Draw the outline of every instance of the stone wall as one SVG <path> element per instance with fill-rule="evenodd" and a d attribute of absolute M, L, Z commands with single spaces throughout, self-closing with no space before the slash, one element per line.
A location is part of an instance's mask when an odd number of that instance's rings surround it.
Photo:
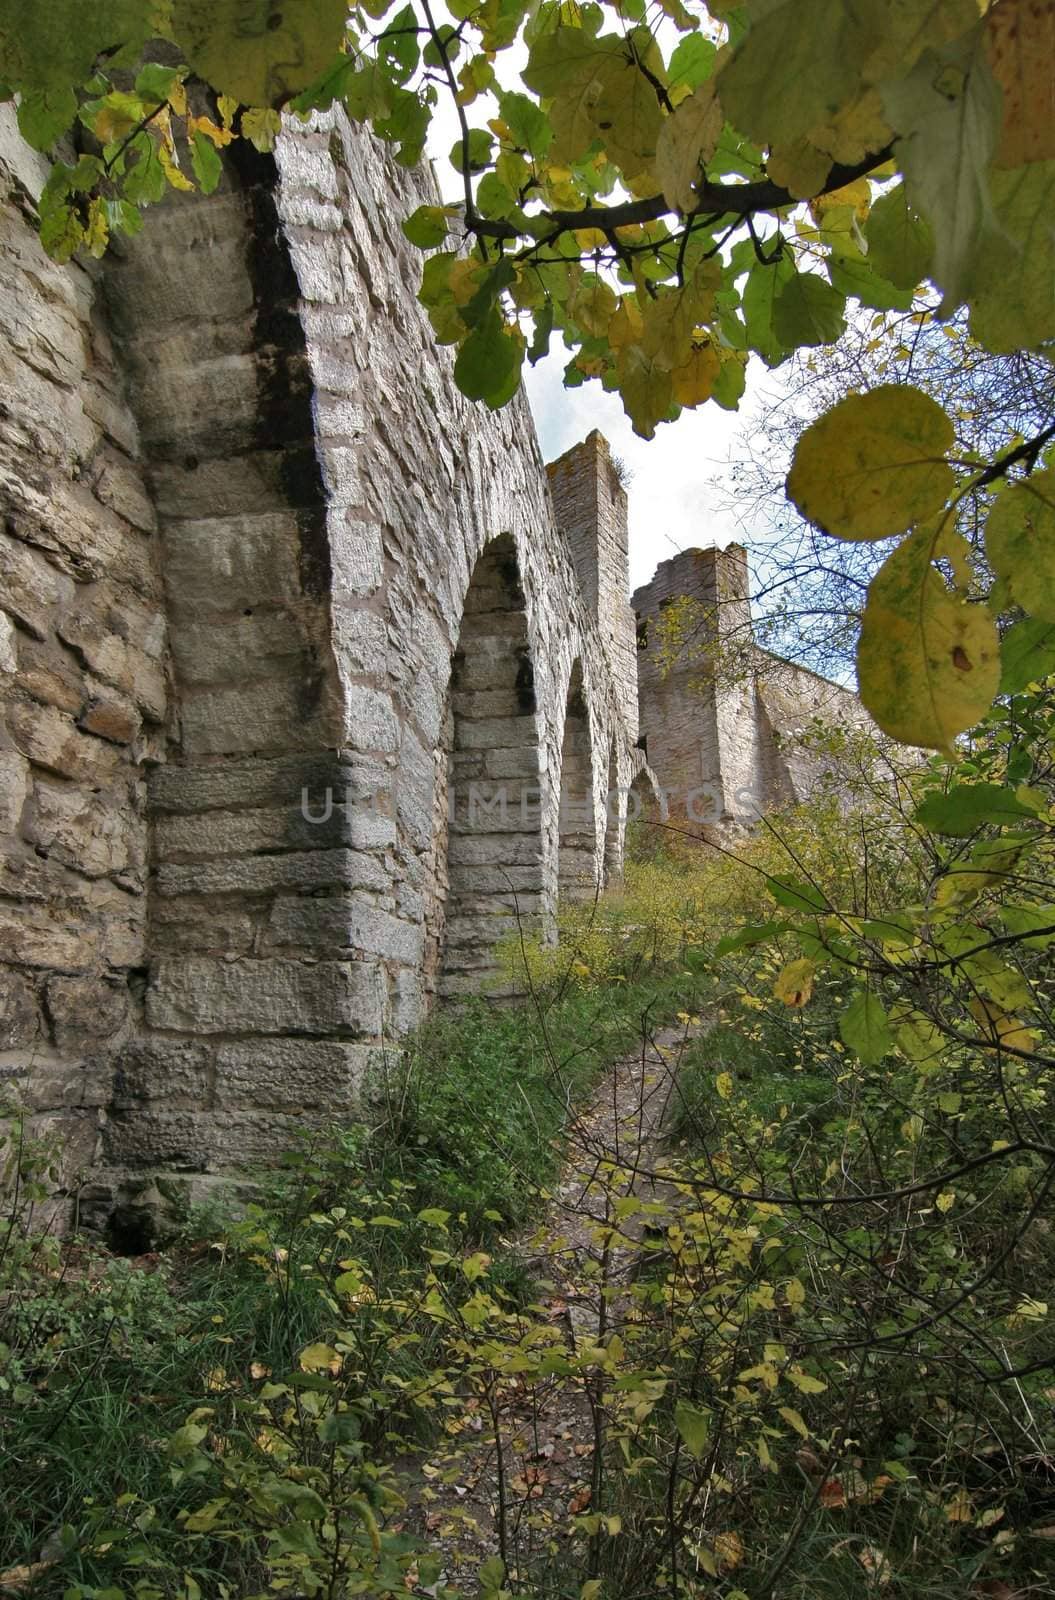
<path fill-rule="evenodd" d="M 628 785 L 639 765 L 625 564 L 625 501 L 601 442 L 555 482 L 556 514 L 525 401 L 494 415 L 464 400 L 414 293 L 421 262 L 398 222 L 434 189 L 428 173 L 401 170 L 379 144 L 335 113 L 283 131 L 274 158 L 230 151 L 215 195 L 173 194 L 99 269 L 49 264 L 32 234 L 32 196 L 45 171 L 6 125 L 3 289 L 9 339 L 0 437 L 6 522 L 2 576 L 4 903 L 5 1065 L 31 1081 L 34 1105 L 64 1116 L 72 1167 L 93 1168 L 92 1216 L 135 1216 L 165 1192 L 198 1192 L 242 1163 L 271 1155 L 305 1118 L 351 1109 L 377 1051 L 419 1022 L 435 993 L 474 990 L 494 972 L 493 941 L 522 917 L 551 926 L 564 852 L 578 885 L 619 871 L 621 826 L 605 815 L 609 784 Z M 562 751 L 568 751 L 581 810 L 570 835 L 561 817 Z"/>
<path fill-rule="evenodd" d="M 140 441 L 99 304 L 95 263 L 60 268 L 46 258 L 34 232 L 35 204 L 48 168 L 18 137 L 12 106 L 0 107 L 0 310 L 5 334 L 0 358 L 0 828 L 0 1079 L 15 1082 L 45 1126 L 62 1132 L 71 1179 L 97 1162 L 103 1109 L 110 1098 L 109 1058 L 138 1031 L 146 954 L 146 771 L 163 755 L 168 693 L 165 629 L 155 511 L 142 479 Z"/>
<path fill-rule="evenodd" d="M 796 737 L 814 724 L 867 723 L 867 716 L 852 692 L 755 646 L 752 632 L 746 551 L 740 545 L 725 548 L 689 549 L 660 564 L 651 582 L 635 591 L 632 602 L 637 621 L 640 716 L 650 764 L 669 799 L 671 813 L 706 826 L 748 825 L 759 814 L 805 800 L 828 766 L 823 759 L 803 748 Z M 688 622 L 693 632 L 680 656 L 667 662 L 658 648 L 656 623 L 667 606 L 683 597 L 694 603 Z"/>

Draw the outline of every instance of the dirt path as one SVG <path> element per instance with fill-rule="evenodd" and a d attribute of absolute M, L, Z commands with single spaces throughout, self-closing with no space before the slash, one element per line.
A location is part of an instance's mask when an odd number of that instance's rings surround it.
<path fill-rule="evenodd" d="M 504 1495 L 507 1560 L 522 1573 L 544 1551 L 554 1556 L 568 1536 L 568 1519 L 590 1510 L 594 1420 L 587 1386 L 581 1381 L 558 1380 L 505 1396 L 500 1417 L 501 1472 L 491 1417 L 483 1410 L 465 1416 L 447 1448 L 439 1447 L 418 1465 L 419 1477 L 405 1524 L 445 1555 L 445 1581 L 475 1594 L 475 1573 L 481 1562 L 499 1551 L 499 1505 Z M 664 1200 L 646 1173 L 657 1165 L 680 1052 L 698 1028 L 679 1025 L 655 1030 L 634 1053 L 615 1061 L 570 1129 L 568 1159 L 539 1225 L 511 1243 L 538 1285 L 538 1302 L 561 1331 L 569 1351 L 604 1342 L 616 1332 L 624 1309 L 620 1288 L 638 1255 L 632 1248 L 597 1243 L 596 1226 L 610 1220 L 613 1163 L 625 1174 L 614 1188 L 615 1194 L 636 1194 L 647 1207 L 624 1225 L 626 1236 L 640 1239 L 650 1199 Z"/>

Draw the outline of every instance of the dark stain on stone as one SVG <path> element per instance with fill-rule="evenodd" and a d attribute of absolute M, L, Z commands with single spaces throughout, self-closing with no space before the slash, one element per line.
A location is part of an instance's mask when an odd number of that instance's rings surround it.
<path fill-rule="evenodd" d="M 299 541 L 299 576 L 304 594 L 320 599 L 330 592 L 332 573 L 326 529 L 326 493 L 316 449 L 312 381 L 305 336 L 298 309 L 299 287 L 276 207 L 277 169 L 273 156 L 256 151 L 246 140 L 237 140 L 227 151 L 242 188 L 249 219 L 249 243 L 245 260 L 253 292 L 253 340 L 258 390 L 255 443 L 260 450 L 279 452 L 279 480 L 286 502 L 296 510 Z"/>

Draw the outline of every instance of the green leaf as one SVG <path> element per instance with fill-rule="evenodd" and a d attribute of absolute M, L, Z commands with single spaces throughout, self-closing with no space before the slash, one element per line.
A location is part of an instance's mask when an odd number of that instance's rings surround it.
<path fill-rule="evenodd" d="M 1000 693 L 1009 695 L 1022 692 L 1030 682 L 1041 680 L 1055 671 L 1055 625 L 1031 617 L 1013 625 L 1002 639 L 1000 647 L 1001 665 Z"/>
<path fill-rule="evenodd" d="M 1055 471 L 1049 469 L 1036 473 L 1004 487 L 997 496 L 988 517 L 985 531 L 986 555 L 995 574 L 1004 580 L 1011 599 L 1031 616 L 1047 623 L 1055 623 Z"/>
<path fill-rule="evenodd" d="M 222 161 L 219 153 L 212 141 L 200 131 L 195 131 L 191 148 L 191 165 L 196 179 L 203 193 L 207 195 L 213 193 L 218 186 L 222 176 Z"/>
<path fill-rule="evenodd" d="M 795 267 L 790 252 L 782 250 L 777 260 L 770 264 L 756 260 L 748 273 L 743 291 L 742 302 L 749 346 L 772 368 L 787 358 L 788 349 L 774 334 L 773 319 L 775 302 L 781 291 L 795 275 Z"/>
<path fill-rule="evenodd" d="M 58 88 L 47 91 L 30 91 L 23 95 L 17 114 L 18 128 L 24 139 L 38 151 L 47 151 L 70 128 L 77 114 L 78 104 L 76 96 L 70 88 Z"/>
<path fill-rule="evenodd" d="M 886 1012 L 881 1003 L 870 990 L 860 990 L 839 1019 L 839 1033 L 844 1043 L 867 1065 L 876 1065 L 894 1049 L 894 1038 Z"/>
<path fill-rule="evenodd" d="M 983 824 L 1011 825 L 1036 816 L 1036 810 L 1021 803 L 1012 789 L 990 783 L 968 784 L 954 784 L 946 793 L 934 792 L 928 795 L 916 809 L 915 821 L 935 832 L 954 837 L 967 837 Z"/>
<path fill-rule="evenodd" d="M 1023 348 L 1034 349 L 1055 336 L 1055 232 L 1050 221 L 1055 213 L 1055 161 L 1045 161 L 1008 172 L 994 169 L 989 177 L 993 206 L 992 226 L 986 230 L 978 246 L 967 291 L 971 335 L 993 353 L 1007 353 Z"/>
<path fill-rule="evenodd" d="M 61 0 L 5 0 L 0 12 L 0 77 L 18 91 L 58 91 L 87 82 L 98 55 L 107 51 L 109 63 L 122 65 L 136 56 L 153 30 L 154 0 Z"/>
<path fill-rule="evenodd" d="M 861 60 L 857 30 L 841 0 L 778 0 L 752 21 L 750 31 L 718 76 L 719 92 L 727 117 L 738 129 L 764 145 L 790 144 L 824 122 L 832 109 L 848 102 L 860 80 Z"/>
<path fill-rule="evenodd" d="M 765 943 L 781 931 L 784 925 L 772 921 L 765 924 L 748 926 L 719 940 L 715 948 L 715 954 L 720 957 Z"/>
<path fill-rule="evenodd" d="M 868 262 L 881 277 L 901 290 L 913 291 L 929 273 L 933 250 L 933 232 L 929 224 L 908 206 L 906 186 L 902 183 L 889 193 L 880 196 L 873 204 L 865 224 L 864 234 L 868 249 Z"/>
<path fill-rule="evenodd" d="M 952 753 L 956 736 L 974 725 L 987 710 L 1000 685 L 999 641 L 993 619 L 984 605 L 972 603 L 950 589 L 932 562 L 936 543 L 933 531 L 923 528 L 904 540 L 889 556 L 869 586 L 857 655 L 859 691 L 864 704 L 883 731 L 904 742 Z"/>
<path fill-rule="evenodd" d="M 710 1436 L 712 1412 L 680 1399 L 675 1406 L 674 1418 L 676 1427 L 686 1447 L 692 1456 L 699 1460 L 702 1456 Z"/>
<path fill-rule="evenodd" d="M 722 358 L 718 374 L 710 397 L 723 409 L 735 412 L 746 389 L 747 352 L 735 349 L 721 352 Z"/>
<path fill-rule="evenodd" d="M 465 144 L 460 137 L 451 147 L 449 159 L 456 172 L 464 175 L 467 166 L 468 173 L 482 172 L 490 165 L 493 145 L 492 135 L 485 129 L 471 128 Z"/>
<path fill-rule="evenodd" d="M 879 538 L 896 534 L 942 507 L 956 484 L 953 472 L 945 457 L 955 440 L 953 425 L 939 404 L 919 390 L 906 385 L 882 385 L 863 394 L 852 395 L 838 403 L 805 430 L 796 447 L 786 491 L 805 516 L 832 535 L 850 540 Z"/>
<path fill-rule="evenodd" d="M 713 69 L 717 53 L 716 46 L 699 32 L 691 32 L 679 42 L 671 54 L 668 66 L 668 91 L 685 84 L 691 89 L 695 89 L 709 77 Z"/>
<path fill-rule="evenodd" d="M 777 340 L 788 349 L 834 343 L 845 330 L 845 297 L 817 274 L 795 272 L 776 295 L 773 306 L 773 331 Z"/>
<path fill-rule="evenodd" d="M 853 296 L 864 306 L 876 310 L 909 310 L 913 302 L 913 291 L 898 288 L 873 270 L 869 259 L 857 258 L 839 253 L 831 253 L 826 264 L 832 286 L 845 296 Z"/>
<path fill-rule="evenodd" d="M 137 74 L 134 83 L 135 94 L 157 105 L 164 104 L 169 98 L 175 85 L 179 83 L 185 74 L 182 69 L 163 66 L 157 63 L 146 63 Z"/>
<path fill-rule="evenodd" d="M 517 93 L 507 93 L 499 96 L 499 109 L 502 119 L 509 128 L 519 147 L 534 158 L 544 157 L 553 141 L 554 131 L 549 119 L 536 103 L 525 95 Z"/>
<path fill-rule="evenodd" d="M 766 887 L 771 896 L 780 904 L 800 912 L 823 913 L 828 909 L 827 901 L 821 890 L 801 880 L 785 876 L 766 877 Z"/>
<path fill-rule="evenodd" d="M 197 74 L 217 91 L 251 107 L 272 107 L 309 86 L 332 62 L 344 37 L 347 11 L 346 0 L 257 0 L 248 10 L 244 0 L 173 0 L 172 21 L 174 37 Z"/>
<path fill-rule="evenodd" d="M 926 51 L 908 74 L 888 80 L 882 90 L 884 112 L 898 134 L 897 153 L 912 204 L 926 216 L 935 237 L 931 275 L 944 293 L 946 310 L 963 300 L 984 218 L 988 210 L 988 171 L 996 146 L 1000 127 L 1001 93 L 987 61 L 983 24 L 979 22 L 970 34 L 936 51 Z"/>
<path fill-rule="evenodd" d="M 454 375 L 457 386 L 468 398 L 485 401 L 491 409 L 496 409 L 509 399 L 519 385 L 524 348 L 506 329 L 498 309 L 492 308 L 480 321 L 460 348 L 455 364 Z"/>
<path fill-rule="evenodd" d="M 445 242 L 450 226 L 450 220 L 444 207 L 436 205 L 421 205 L 407 218 L 401 223 L 402 232 L 411 243 L 423 249 L 435 248 Z"/>
<path fill-rule="evenodd" d="M 673 383 L 669 367 L 647 354 L 639 345 L 631 344 L 620 351 L 618 361 L 619 386 L 625 409 L 631 420 L 635 432 L 645 439 L 651 439 L 654 435 L 656 423 L 668 417 L 673 400 Z"/>

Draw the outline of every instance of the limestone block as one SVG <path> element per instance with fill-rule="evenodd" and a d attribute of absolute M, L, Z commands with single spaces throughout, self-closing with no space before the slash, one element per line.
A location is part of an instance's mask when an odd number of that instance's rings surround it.
<path fill-rule="evenodd" d="M 435 823 L 433 814 L 436 783 L 436 763 L 434 754 L 419 741 L 410 729 L 404 726 L 400 746 L 398 777 L 397 803 L 399 822 L 414 847 L 418 849 L 426 849 L 431 840 Z"/>
<path fill-rule="evenodd" d="M 41 552 L 6 533 L 0 533 L 0 597 L 4 609 L 28 631 L 43 641 L 47 636 L 57 612 L 72 599 L 75 589 L 73 581 L 53 567 Z"/>
<path fill-rule="evenodd" d="M 241 682 L 262 672 L 271 675 L 279 663 L 288 666 L 305 656 L 306 642 L 302 629 L 291 612 L 282 610 L 224 619 L 220 622 L 184 622 L 172 632 L 172 651 L 179 679 L 184 684 Z"/>
<path fill-rule="evenodd" d="M 157 658 L 113 629 L 114 622 L 125 633 L 127 626 L 126 616 L 121 608 L 112 604 L 108 598 L 101 598 L 99 602 L 86 601 L 61 619 L 56 630 L 60 638 L 78 652 L 98 677 L 126 693 L 151 721 L 163 721 L 166 712 L 167 688 L 163 666 Z M 162 620 L 158 616 L 159 632 Z"/>
<path fill-rule="evenodd" d="M 360 521 L 336 508 L 328 518 L 333 572 L 333 589 L 336 596 L 364 597 L 374 592 L 381 585 L 384 569 L 380 525 Z"/>
<path fill-rule="evenodd" d="M 267 942 L 270 946 L 337 949 L 348 948 L 360 951 L 367 956 L 413 965 L 422 961 L 424 930 L 384 910 L 344 897 L 293 896 L 277 899 L 268 920 Z"/>
<path fill-rule="evenodd" d="M 24 804 L 30 789 L 30 769 L 28 761 L 18 751 L 0 750 L 0 834 L 13 834 L 19 831 Z"/>
<path fill-rule="evenodd" d="M 127 985 L 119 980 L 109 981 L 96 977 L 52 976 L 46 986 L 46 1006 L 56 1046 L 65 1053 L 80 1053 L 94 1045 L 111 1040 L 120 1033 L 129 1019 L 129 996 Z"/>
<path fill-rule="evenodd" d="M 211 1116 L 187 1110 L 152 1111 L 136 1104 L 112 1110 L 102 1129 L 102 1157 L 107 1164 L 139 1169 L 155 1167 L 199 1171 L 206 1170 L 211 1154 L 211 1137 L 215 1129 L 215 1121 Z"/>
<path fill-rule="evenodd" d="M 251 894 L 286 889 L 362 888 L 383 890 L 389 884 L 385 867 L 371 856 L 345 848 L 216 861 L 190 865 L 162 864 L 157 873 L 157 891 L 163 895 L 238 893 Z"/>
<path fill-rule="evenodd" d="M 93 491 L 99 501 L 142 532 L 148 534 L 156 531 L 157 519 L 153 504 L 146 494 L 140 473 L 111 451 L 94 479 Z"/>
<path fill-rule="evenodd" d="M 337 608 L 333 619 L 336 651 L 343 670 L 352 676 L 374 675 L 386 669 L 388 649 L 387 630 L 384 618 L 375 612 L 344 604 Z"/>
<path fill-rule="evenodd" d="M 456 723 L 456 749 L 483 749 L 489 751 L 530 746 L 533 751 L 538 741 L 534 723 L 534 714 L 515 717 L 484 718 L 474 721 L 462 720 Z"/>
<path fill-rule="evenodd" d="M 0 965 L 0 1049 L 6 1050 L 33 1045 L 42 1034 L 42 1029 L 35 985 L 23 974 L 6 965 Z"/>
<path fill-rule="evenodd" d="M 41 779 L 35 784 L 32 799 L 25 816 L 23 831 L 30 843 L 88 877 L 100 877 L 142 867 L 142 856 L 127 814 L 115 808 L 112 797 L 95 795 L 81 786 L 62 785 Z"/>
<path fill-rule="evenodd" d="M 264 605 L 280 605 L 296 600 L 300 592 L 298 565 L 299 537 L 296 517 L 291 511 L 269 511 L 199 520 L 169 520 L 164 531 L 166 583 L 173 613 L 194 618 Z"/>
<path fill-rule="evenodd" d="M 124 1110 L 145 1102 L 164 1102 L 201 1110 L 208 1104 L 212 1053 L 208 1045 L 190 1041 L 148 1038 L 130 1041 L 117 1052 L 114 1062 L 113 1105 Z"/>
<path fill-rule="evenodd" d="M 257 933 L 254 917 L 243 907 L 223 898 L 187 897 L 168 899 L 158 897 L 151 909 L 150 930 L 152 953 L 166 954 L 189 953 L 246 953 L 253 948 Z"/>
<path fill-rule="evenodd" d="M 299 672 L 231 687 L 188 689 L 182 697 L 182 718 L 183 748 L 188 755 L 211 755 L 317 747 L 325 738 L 325 706 L 318 701 L 318 685 Z"/>
<path fill-rule="evenodd" d="M 455 835 L 449 839 L 448 856 L 451 865 L 493 867 L 525 867 L 542 861 L 542 840 L 535 834 L 512 833 L 483 833 L 474 831 Z"/>
<path fill-rule="evenodd" d="M 313 810 L 312 805 L 269 808 L 248 807 L 237 810 L 216 810 L 203 815 L 159 817 L 154 827 L 158 858 L 168 863 L 183 857 L 201 858 L 287 850 L 330 849 L 346 845 L 369 848 L 390 842 L 393 830 L 390 819 L 367 813 L 361 816 L 336 803 Z"/>
<path fill-rule="evenodd" d="M 335 803 L 364 773 L 367 787 L 373 789 L 384 769 L 368 761 L 344 763 L 331 750 L 321 753 L 228 761 L 216 766 L 200 767 L 161 766 L 149 775 L 150 806 L 154 812 L 191 813 L 242 806 L 298 805 L 306 788 L 310 805 L 321 809 L 327 789 L 332 791 Z"/>
<path fill-rule="evenodd" d="M 86 703 L 79 719 L 79 726 L 86 731 L 117 744 L 128 745 L 134 740 L 141 727 L 141 718 L 135 707 L 128 699 L 101 690 L 92 694 Z"/>
<path fill-rule="evenodd" d="M 345 689 L 345 742 L 352 750 L 389 752 L 397 749 L 398 727 L 390 695 L 362 685 L 351 685 Z"/>
<path fill-rule="evenodd" d="M 226 962 L 208 957 L 165 958 L 156 961 L 147 995 L 147 1019 L 150 1027 L 194 1033 L 301 1034 L 353 1033 L 375 1035 L 380 1031 L 382 986 L 378 968 L 361 962 L 304 962 L 274 958 Z"/>
<path fill-rule="evenodd" d="M 345 1112 L 357 1103 L 364 1080 L 379 1070 L 382 1053 L 376 1046 L 343 1041 L 319 1041 L 275 1039 L 260 1043 L 249 1041 L 222 1045 L 218 1051 L 216 1067 L 216 1102 L 219 1107 L 283 1108 L 299 1106 L 327 1108 Z"/>
<path fill-rule="evenodd" d="M 53 707 L 24 703 L 10 706 L 6 717 L 11 738 L 21 753 L 38 766 L 71 779 L 100 783 L 113 773 L 119 756 L 116 748 L 80 731 L 69 715 Z"/>

